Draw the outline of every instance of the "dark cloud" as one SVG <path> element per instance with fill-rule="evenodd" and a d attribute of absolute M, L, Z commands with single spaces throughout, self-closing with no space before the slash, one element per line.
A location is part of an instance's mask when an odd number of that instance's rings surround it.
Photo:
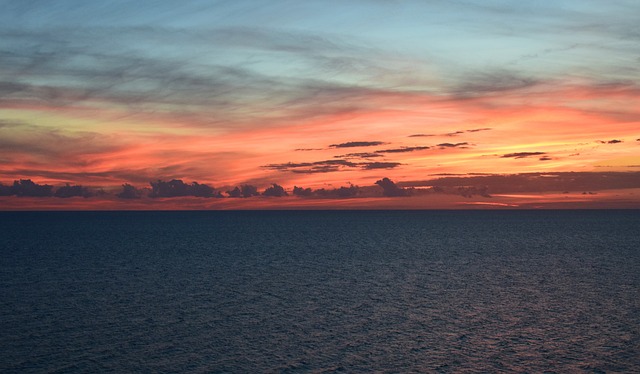
<path fill-rule="evenodd" d="M 443 143 L 436 145 L 441 148 L 439 149 L 454 148 L 467 148 L 468 145 L 470 145 L 466 142 L 462 142 L 460 143 Z"/>
<path fill-rule="evenodd" d="M 57 188 L 54 194 L 55 197 L 63 198 L 78 197 L 82 197 L 87 198 L 93 195 L 88 188 L 80 185 L 71 185 L 67 184 L 67 185 Z"/>
<path fill-rule="evenodd" d="M 540 157 L 539 160 L 542 161 L 547 161 L 552 160 L 552 158 L 548 156 L 542 156 L 544 157 Z"/>
<path fill-rule="evenodd" d="M 505 175 L 451 176 L 422 181 L 409 181 L 398 184 L 404 187 L 437 187 L 447 190 L 452 190 L 466 186 L 474 186 L 478 188 L 486 188 L 486 191 L 493 194 L 521 192 L 539 192 L 572 191 L 576 192 L 631 188 L 638 188 L 640 184 L 640 172 L 561 172 L 559 173 L 528 173 Z"/>
<path fill-rule="evenodd" d="M 474 133 L 472 132 L 488 131 L 493 129 L 491 128 L 480 128 L 476 129 L 470 129 L 465 131 L 467 132 L 471 132 Z"/>
<path fill-rule="evenodd" d="M 413 147 L 404 147 L 392 149 L 380 150 L 374 151 L 377 153 L 400 153 L 411 152 L 429 149 L 431 147 L 425 146 L 415 146 Z"/>
<path fill-rule="evenodd" d="M 545 152 L 518 152 L 516 153 L 511 153 L 500 156 L 502 158 L 516 158 L 516 159 L 529 157 L 533 156 L 544 155 L 547 153 Z"/>
<path fill-rule="evenodd" d="M 135 187 L 129 184 L 126 183 L 122 185 L 122 191 L 116 194 L 116 197 L 123 199 L 137 199 L 141 197 L 142 192 Z"/>
<path fill-rule="evenodd" d="M 267 188 L 262 194 L 264 196 L 270 196 L 277 197 L 288 196 L 288 194 L 283 187 L 279 185 L 274 183 L 272 186 Z"/>
<path fill-rule="evenodd" d="M 191 184 L 186 184 L 181 180 L 174 179 L 168 182 L 159 180 L 156 182 L 150 182 L 152 190 L 149 196 L 152 197 L 182 197 L 186 196 L 203 197 L 214 197 L 216 193 L 215 189 L 205 184 L 201 184 L 194 182 Z"/>
<path fill-rule="evenodd" d="M 341 187 L 334 189 L 324 189 L 324 188 L 316 190 L 313 192 L 315 196 L 326 198 L 350 198 L 357 197 L 361 192 L 358 186 L 351 185 L 350 187 Z"/>
<path fill-rule="evenodd" d="M 241 197 L 246 198 L 254 196 L 259 196 L 260 194 L 258 191 L 257 187 L 252 185 L 246 184 L 245 184 L 238 187 L 236 186 L 233 190 L 227 191 L 228 196 L 232 198 L 239 198 Z"/>
<path fill-rule="evenodd" d="M 375 182 L 376 185 L 380 186 L 383 190 L 383 195 L 389 197 L 397 197 L 408 196 L 410 195 L 410 191 L 406 189 L 399 187 L 392 181 L 386 177 L 382 179 Z"/>
<path fill-rule="evenodd" d="M 293 191 L 293 195 L 301 197 L 309 197 L 313 195 L 313 192 L 311 188 L 304 188 L 296 186 L 294 186 Z"/>
<path fill-rule="evenodd" d="M 604 141 L 598 140 L 597 142 L 601 144 L 613 144 L 622 143 L 623 141 L 618 139 L 614 139 L 612 140 Z"/>
<path fill-rule="evenodd" d="M 322 150 L 322 148 L 297 148 L 299 149 L 295 149 L 295 151 L 313 151 Z"/>
<path fill-rule="evenodd" d="M 14 195 L 20 197 L 49 197 L 53 196 L 53 186 L 49 185 L 43 185 L 36 183 L 29 179 L 15 180 L 12 186 L 5 186 L 0 184 L 0 196 L 10 196 Z"/>
<path fill-rule="evenodd" d="M 376 146 L 386 144 L 385 142 L 379 141 L 354 141 L 350 142 L 342 143 L 338 144 L 334 144 L 330 145 L 330 147 L 335 148 L 342 148 L 359 147 L 363 147 Z"/>

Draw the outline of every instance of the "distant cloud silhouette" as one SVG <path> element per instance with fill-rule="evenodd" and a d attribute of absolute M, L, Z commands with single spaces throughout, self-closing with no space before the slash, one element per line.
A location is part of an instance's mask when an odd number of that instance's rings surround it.
<path fill-rule="evenodd" d="M 287 192 L 285 190 L 282 186 L 279 185 L 274 183 L 271 187 L 267 188 L 262 194 L 264 196 L 270 196 L 277 197 L 288 196 Z"/>
<path fill-rule="evenodd" d="M 423 181 L 408 181 L 398 184 L 404 187 L 431 187 L 435 186 L 446 191 L 452 191 L 465 186 L 475 186 L 478 190 L 486 188 L 493 194 L 521 192 L 573 191 L 587 191 L 634 188 L 638 188 L 640 184 L 640 172 L 556 172 L 551 175 L 547 173 L 528 173 L 505 175 L 481 175 L 449 176 Z"/>
<path fill-rule="evenodd" d="M 35 183 L 29 179 L 23 180 L 16 180 L 10 188 L 2 187 L 2 194 L 7 194 L 3 196 L 7 196 L 14 195 L 20 197 L 48 197 L 53 196 L 53 186 L 49 185 L 42 185 Z"/>
<path fill-rule="evenodd" d="M 126 183 L 122 185 L 122 189 L 123 188 L 121 192 L 116 194 L 116 197 L 123 199 L 137 199 L 141 197 L 141 193 L 138 189 L 131 185 L 127 183 Z"/>
<path fill-rule="evenodd" d="M 399 187 L 392 181 L 386 177 L 382 179 L 375 182 L 376 185 L 380 186 L 383 190 L 383 195 L 389 197 L 394 197 L 409 196 L 409 190 L 404 189 Z"/>
<path fill-rule="evenodd" d="M 614 144 L 621 143 L 624 141 L 617 139 L 611 139 L 613 140 L 604 141 L 600 140 L 596 141 L 601 144 Z"/>
<path fill-rule="evenodd" d="M 1 182 L 0 185 L 0 196 L 9 196 L 14 195 L 14 193 L 12 187 L 8 185 L 3 185 Z"/>
<path fill-rule="evenodd" d="M 59 198 L 82 197 L 87 198 L 93 195 L 91 193 L 87 188 L 80 185 L 74 185 L 72 186 L 68 184 L 65 186 L 60 187 L 55 191 L 54 196 Z"/>
<path fill-rule="evenodd" d="M 350 142 L 342 143 L 338 144 L 334 144 L 330 145 L 330 147 L 335 148 L 344 148 L 359 147 L 363 147 L 376 146 L 386 144 L 385 142 L 379 141 L 354 141 Z"/>
<path fill-rule="evenodd" d="M 342 187 L 328 190 L 323 188 L 314 191 L 314 195 L 321 197 L 328 198 L 350 198 L 358 196 L 360 190 L 358 186 L 351 185 L 350 187 Z"/>
<path fill-rule="evenodd" d="M 258 191 L 256 186 L 251 185 L 247 184 L 245 184 L 240 186 L 241 187 L 236 186 L 233 190 L 227 191 L 227 194 L 232 198 L 246 198 L 260 195 Z"/>
<path fill-rule="evenodd" d="M 293 195 L 303 197 L 308 197 L 313 195 L 313 192 L 311 188 L 305 188 L 294 186 L 293 191 Z"/>
<path fill-rule="evenodd" d="M 203 197 L 213 197 L 216 191 L 211 187 L 205 184 L 201 184 L 194 182 L 191 184 L 186 184 L 181 180 L 174 179 L 168 182 L 159 180 L 156 182 L 150 182 L 152 190 L 149 196 L 154 198 L 159 197 L 182 197 L 186 196 Z"/>
<path fill-rule="evenodd" d="M 548 156 L 542 156 L 544 157 L 540 157 L 539 160 L 542 161 L 547 161 L 552 160 L 552 158 Z"/>
<path fill-rule="evenodd" d="M 516 153 L 511 153 L 502 155 L 501 158 L 516 158 L 516 159 L 529 157 L 533 156 L 544 155 L 547 153 L 545 152 L 518 152 Z"/>

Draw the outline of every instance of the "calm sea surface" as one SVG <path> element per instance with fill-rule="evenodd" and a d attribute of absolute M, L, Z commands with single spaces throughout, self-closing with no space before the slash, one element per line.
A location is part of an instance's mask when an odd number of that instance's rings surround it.
<path fill-rule="evenodd" d="M 0 213 L 0 372 L 236 372 L 443 372 L 550 372 L 623 373 L 640 372 L 640 211 L 345 211 L 341 212 L 106 212 Z"/>

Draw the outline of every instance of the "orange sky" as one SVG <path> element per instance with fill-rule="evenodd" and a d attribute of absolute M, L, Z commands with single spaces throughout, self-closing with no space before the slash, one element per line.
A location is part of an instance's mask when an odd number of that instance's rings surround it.
<path fill-rule="evenodd" d="M 385 12 L 384 6 L 371 4 L 361 10 L 344 8 L 344 23 L 335 23 L 329 14 L 318 14 L 314 24 L 288 19 L 253 28 L 255 13 L 213 7 L 202 14 L 186 11 L 171 22 L 162 17 L 173 9 L 158 9 L 151 13 L 109 7 L 104 16 L 113 23 L 108 26 L 82 21 L 58 9 L 41 9 L 38 14 L 20 13 L 22 23 L 9 17 L 0 29 L 4 41 L 0 45 L 7 58 L 0 66 L 0 183 L 7 185 L 20 178 L 51 185 L 80 184 L 115 192 L 124 182 L 144 189 L 150 181 L 178 179 L 226 188 L 249 182 L 263 189 L 274 183 L 292 187 L 330 188 L 349 185 L 370 186 L 385 176 L 397 182 L 433 179 L 442 174 L 508 174 L 550 172 L 640 172 L 640 91 L 637 48 L 625 27 L 634 25 L 622 3 L 578 9 L 579 2 L 558 10 L 551 6 L 532 9 L 525 19 L 516 5 L 506 10 L 513 20 L 479 6 L 463 10 L 478 18 L 477 24 L 460 21 L 455 5 L 434 5 L 444 18 L 450 17 L 452 28 L 414 23 L 416 14 L 430 10 L 417 2 L 408 2 L 383 26 L 363 21 L 348 25 L 359 14 L 372 17 Z M 609 31 L 594 28 L 575 31 L 577 25 L 588 25 L 597 14 L 609 14 L 620 26 Z M 570 36 L 542 31 L 545 24 L 574 33 Z M 91 5 L 84 8 L 88 21 L 97 15 Z M 227 11 L 237 15 L 227 20 L 218 15 Z M 473 44 L 487 48 L 480 55 Z M 312 9 L 297 9 L 310 17 Z M 449 38 L 441 38 L 443 31 L 451 31 Z M 539 22 L 529 25 L 529 17 Z M 109 39 L 110 33 L 122 38 Z M 607 59 L 600 58 L 606 48 Z"/>

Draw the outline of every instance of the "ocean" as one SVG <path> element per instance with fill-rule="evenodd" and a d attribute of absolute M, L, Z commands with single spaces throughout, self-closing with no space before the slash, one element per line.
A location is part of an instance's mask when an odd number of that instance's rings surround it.
<path fill-rule="evenodd" d="M 254 373 L 411 372 L 444 373 L 525 372 L 640 373 L 640 212 L 636 210 L 581 211 L 312 211 L 149 212 L 0 212 L 0 373 L 175 372 Z"/>

